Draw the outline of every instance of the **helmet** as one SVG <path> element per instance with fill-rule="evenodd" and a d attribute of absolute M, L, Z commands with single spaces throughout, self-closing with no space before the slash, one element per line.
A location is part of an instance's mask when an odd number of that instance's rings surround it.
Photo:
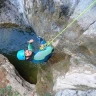
<path fill-rule="evenodd" d="M 21 50 L 17 52 L 17 58 L 20 60 L 25 60 L 25 57 L 24 50 Z"/>

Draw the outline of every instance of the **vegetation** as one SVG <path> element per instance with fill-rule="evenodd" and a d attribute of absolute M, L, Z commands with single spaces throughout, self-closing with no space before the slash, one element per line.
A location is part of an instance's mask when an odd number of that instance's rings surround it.
<path fill-rule="evenodd" d="M 9 23 L 11 22 L 7 23 L 0 23 L 0 27 L 5 28 L 13 28 L 21 30 L 22 32 L 25 31 L 29 33 L 35 32 L 34 31 L 30 26 L 25 26 L 19 25 L 15 23 Z"/>
<path fill-rule="evenodd" d="M 22 96 L 18 93 L 20 92 L 18 92 L 15 90 L 13 90 L 11 86 L 7 86 L 6 88 L 0 88 L 0 96 Z"/>
<path fill-rule="evenodd" d="M 53 77 L 52 72 L 50 67 L 52 66 L 48 64 L 44 65 L 45 66 L 38 65 L 38 72 L 37 79 L 38 77 L 37 81 L 38 80 L 36 84 L 36 90 L 38 95 L 41 96 L 54 96 L 53 93 L 53 84 L 54 86 L 53 81 Z"/>

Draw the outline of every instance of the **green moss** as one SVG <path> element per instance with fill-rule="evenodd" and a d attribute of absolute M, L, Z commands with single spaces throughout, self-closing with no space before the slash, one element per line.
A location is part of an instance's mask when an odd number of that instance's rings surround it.
<path fill-rule="evenodd" d="M 78 66 L 79 62 L 76 58 L 75 62 Z"/>
<path fill-rule="evenodd" d="M 10 28 L 14 27 L 18 27 L 20 26 L 14 23 L 1 23 L 0 26 L 4 28 Z"/>
<path fill-rule="evenodd" d="M 5 28 L 17 28 L 22 31 L 25 31 L 29 33 L 33 32 L 35 31 L 31 28 L 33 27 L 27 26 L 22 26 L 15 23 L 2 23 L 1 22 L 0 27 Z"/>
<path fill-rule="evenodd" d="M 16 53 L 17 52 L 12 52 L 14 53 L 10 53 L 10 55 L 8 54 L 4 54 L 15 67 L 17 71 L 18 69 L 19 74 L 27 81 L 33 84 L 36 84 L 37 82 L 37 77 L 38 69 L 33 63 L 26 61 L 21 61 L 17 60 L 16 55 L 15 57 Z"/>
<path fill-rule="evenodd" d="M 53 84 L 53 77 L 52 72 L 50 67 L 52 67 L 48 65 L 50 64 L 46 64 L 46 65 L 42 67 L 40 65 L 38 68 L 38 74 L 37 79 L 38 77 L 37 81 L 38 79 L 36 86 L 36 90 L 39 95 L 40 96 L 52 96 Z"/>
<path fill-rule="evenodd" d="M 0 88 L 0 96 L 22 96 L 18 93 L 20 92 L 18 92 L 15 90 L 13 90 L 11 86 L 7 86 L 6 88 Z"/>

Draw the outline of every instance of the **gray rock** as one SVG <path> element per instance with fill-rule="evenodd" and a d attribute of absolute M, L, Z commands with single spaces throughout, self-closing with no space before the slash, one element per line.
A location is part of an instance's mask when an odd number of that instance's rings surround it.
<path fill-rule="evenodd" d="M 1 25 L 3 23 L 15 23 L 19 25 L 23 25 L 21 26 L 26 25 L 28 26 L 28 22 L 24 13 L 24 11 L 23 2 L 20 0 L 1 0 L 0 3 L 0 7 L 1 5 L 0 10 L 0 21 Z"/>
<path fill-rule="evenodd" d="M 76 90 L 72 90 L 64 89 L 66 90 L 62 90 L 58 92 L 57 92 L 55 96 L 95 96 L 96 92 L 96 90 L 88 90 L 84 91 Z"/>
<path fill-rule="evenodd" d="M 57 42 L 56 45 L 55 53 L 52 59 L 48 61 L 51 63 L 49 64 L 53 64 L 53 67 L 51 67 L 53 75 L 53 83 L 54 81 L 53 91 L 55 91 L 56 95 L 57 96 L 94 96 L 96 93 L 95 89 L 96 89 L 96 39 L 96 31 L 95 33 L 96 27 L 96 14 L 95 9 L 96 11 L 96 7 L 95 5 L 92 7 L 82 16 L 73 24 L 61 35 L 60 35 L 58 40 L 54 40 Z M 92 3 L 92 0 L 65 0 L 22 0 L 22 2 L 18 1 L 10 0 L 10 3 L 8 0 L 4 3 L 3 1 L 3 6 L 1 11 L 1 22 L 7 22 L 11 21 L 12 23 L 23 24 L 28 24 L 28 22 L 32 26 L 36 33 L 47 39 L 45 40 L 51 40 L 59 33 L 70 23 L 86 8 L 87 8 L 90 3 Z M 6 9 L 10 9 L 9 2 L 11 5 L 11 11 Z M 26 20 L 26 15 L 28 20 L 27 22 Z M 25 43 L 23 41 L 22 45 Z M 67 88 L 69 90 L 64 90 Z M 83 90 L 88 90 L 86 91 L 81 91 Z M 26 45 L 22 46 L 23 48 Z M 70 90 L 70 89 L 74 89 L 75 90 Z M 19 10 L 18 12 L 16 11 Z"/>
<path fill-rule="evenodd" d="M 37 95 L 33 92 L 35 92 L 35 85 L 31 84 L 30 84 L 21 77 L 13 65 L 9 62 L 7 58 L 0 54 L 0 79 L 1 77 L 0 82 L 0 88 L 5 88 L 7 86 L 11 86 L 13 90 L 15 90 L 21 94 L 21 96 L 25 96 L 23 95 L 28 96 L 32 96 L 34 94 L 34 96 L 35 96 Z"/>

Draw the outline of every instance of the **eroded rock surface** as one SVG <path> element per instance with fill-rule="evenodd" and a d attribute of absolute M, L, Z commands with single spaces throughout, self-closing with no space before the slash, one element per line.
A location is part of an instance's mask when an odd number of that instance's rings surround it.
<path fill-rule="evenodd" d="M 6 86 L 10 86 L 14 89 L 12 90 L 15 90 L 20 93 L 21 96 L 25 96 L 23 95 L 28 96 L 32 96 L 34 94 L 34 96 L 35 96 L 37 95 L 33 92 L 35 92 L 35 85 L 31 84 L 30 84 L 21 77 L 13 65 L 9 62 L 7 58 L 0 54 L 0 88 L 5 88 Z"/>
<path fill-rule="evenodd" d="M 50 79 L 54 82 L 53 90 L 56 94 L 56 96 L 77 96 L 75 95 L 82 96 L 94 96 L 95 92 L 96 84 L 96 57 L 96 11 L 95 13 L 96 8 L 96 4 L 93 5 L 88 11 L 73 24 L 61 35 L 55 41 L 57 42 L 55 46 L 55 58 L 53 55 L 53 61 L 49 59 L 49 63 L 52 64 L 51 68 L 51 72 L 53 76 L 54 77 Z M 29 23 L 33 28 L 37 34 L 42 36 L 46 38 L 46 40 L 51 40 L 60 32 L 82 12 L 89 4 L 93 2 L 92 0 L 43 0 L 22 0 L 23 10 L 21 13 L 25 12 L 26 15 Z M 16 10 L 14 12 L 8 11 L 8 15 L 11 12 L 12 15 L 14 19 L 10 21 L 12 22 L 16 22 L 19 24 L 25 23 L 26 19 L 22 20 L 23 19 L 16 19 L 18 17 L 18 13 L 20 18 L 23 16 L 21 15 L 17 11 L 17 14 L 15 19 L 14 15 L 14 13 L 20 7 L 16 8 L 15 7 L 11 10 Z M 17 5 L 14 0 L 12 7 L 15 3 L 15 6 L 22 4 L 18 1 Z M 3 17 L 3 15 L 2 10 L 4 10 L 5 6 L 4 8 L 1 6 L 3 8 L 1 11 L 1 17 Z M 8 20 L 7 21 L 3 18 L 1 21 L 7 22 Z M 4 5 L 9 2 L 6 1 L 6 2 L 2 4 Z M 39 79 L 43 82 L 45 80 L 43 79 Z M 5 76 L 5 74 L 4 73 L 1 77 Z M 5 78 L 4 81 L 8 82 Z M 59 58 L 57 57 L 61 58 L 63 59 L 57 59 Z M 69 90 L 64 90 L 67 88 Z M 13 1 L 11 0 L 10 0 L 11 3 Z M 4 17 L 7 18 L 7 15 Z M 70 90 L 70 89 L 74 89 L 75 90 Z M 86 91 L 81 91 L 81 90 L 85 90 Z M 61 90 L 60 92 L 58 91 Z"/>
<path fill-rule="evenodd" d="M 22 0 L 1 0 L 0 3 L 0 24 L 5 23 L 16 23 L 16 24 L 24 26 L 24 25 L 28 25 L 28 22 L 24 13 L 24 9 Z"/>
<path fill-rule="evenodd" d="M 59 41 L 56 47 L 57 52 L 63 53 L 61 52 L 63 52 L 68 55 L 70 55 L 70 58 L 66 58 L 69 62 L 66 63 L 70 65 L 68 70 L 67 71 L 65 75 L 65 72 L 66 66 L 61 68 L 62 64 L 66 65 L 65 64 L 66 59 L 64 58 L 61 62 L 55 62 L 56 66 L 54 64 L 53 71 L 53 77 L 54 85 L 53 89 L 56 91 L 66 89 L 84 89 L 89 90 L 87 89 L 92 89 L 96 88 L 96 77 L 96 67 L 95 69 L 96 61 L 96 36 L 96 22 L 95 24 L 96 18 L 96 14 L 95 10 L 96 4 L 90 8 L 90 9 L 65 31 L 66 32 L 58 37 L 60 38 L 55 40 L 58 41 Z M 25 6 L 27 18 L 30 20 L 30 24 L 32 25 L 34 30 L 39 34 L 42 34 L 44 37 L 49 40 L 56 36 L 56 34 L 57 34 L 63 30 L 67 24 L 71 23 L 80 13 L 92 3 L 92 0 L 82 1 L 84 0 L 36 0 L 32 2 L 29 5 L 30 0 L 26 0 L 24 6 Z M 63 92 L 62 95 L 59 94 L 58 96 L 65 96 Z M 70 94 L 67 96 L 76 96 Z M 87 94 L 88 96 L 87 91 L 83 94 Z M 83 96 L 84 95 L 78 94 L 79 96 Z M 94 93 L 92 90 L 92 94 Z M 43 33 L 45 34 L 43 35 L 42 33 Z M 57 65 L 58 67 L 58 68 L 56 67 Z M 71 92 L 70 90 L 69 93 Z"/>

